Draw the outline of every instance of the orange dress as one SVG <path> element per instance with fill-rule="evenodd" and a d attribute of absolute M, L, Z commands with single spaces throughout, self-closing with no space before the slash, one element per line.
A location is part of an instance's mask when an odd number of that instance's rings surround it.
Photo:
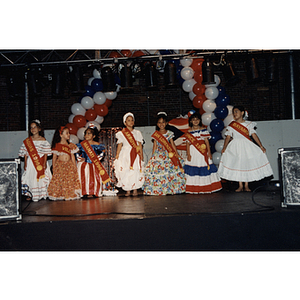
<path fill-rule="evenodd" d="M 81 187 L 78 175 L 76 166 L 74 164 L 71 159 L 68 161 L 63 161 L 57 160 L 53 168 L 54 172 L 50 183 L 48 189 L 48 198 L 51 200 L 73 200 L 81 198 Z M 52 150 L 52 153 L 58 155 L 68 155 L 68 154 L 54 150 Z M 72 149 L 71 152 L 75 152 Z"/>

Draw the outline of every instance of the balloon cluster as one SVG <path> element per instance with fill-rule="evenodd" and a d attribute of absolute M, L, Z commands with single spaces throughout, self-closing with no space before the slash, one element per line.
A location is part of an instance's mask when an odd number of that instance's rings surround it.
<path fill-rule="evenodd" d="M 95 68 L 93 72 L 93 77 L 89 78 L 88 84 L 85 88 L 85 92 L 81 98 L 78 103 L 74 103 L 71 107 L 71 114 L 68 119 L 69 124 L 66 124 L 70 131 L 70 142 L 77 144 L 80 140 L 84 140 L 84 131 L 89 127 L 91 123 L 95 126 L 100 130 L 100 124 L 104 121 L 104 117 L 108 114 L 108 109 L 111 105 L 113 100 L 117 97 L 117 91 L 111 92 L 103 92 L 103 84 L 101 78 L 101 73 Z"/>
<path fill-rule="evenodd" d="M 218 75 L 214 75 L 215 84 L 202 85 L 202 64 L 205 59 L 193 59 L 186 58 L 179 61 L 183 67 L 181 71 L 181 76 L 184 80 L 182 87 L 184 91 L 189 92 L 189 97 L 193 104 L 193 106 L 199 110 L 201 116 L 202 124 L 206 126 L 210 132 L 211 138 L 209 139 L 214 164 L 219 165 L 220 159 L 225 137 L 225 127 L 233 120 L 232 109 L 229 96 L 226 93 L 224 87 L 220 86 L 221 81 Z"/>

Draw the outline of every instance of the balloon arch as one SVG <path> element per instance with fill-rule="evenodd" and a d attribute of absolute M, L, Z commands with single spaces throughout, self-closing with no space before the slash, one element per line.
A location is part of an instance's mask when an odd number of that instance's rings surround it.
<path fill-rule="evenodd" d="M 212 154 L 214 164 L 219 165 L 220 159 L 225 137 L 225 128 L 233 119 L 232 110 L 233 106 L 230 103 L 230 98 L 226 93 L 224 87 L 220 86 L 220 79 L 218 75 L 214 75 L 215 84 L 202 85 L 202 64 L 204 60 L 201 58 L 197 59 L 185 58 L 180 60 L 180 62 L 183 67 L 180 73 L 183 80 L 182 87 L 184 91 L 189 93 L 189 98 L 192 102 L 195 108 L 199 109 L 203 125 L 207 126 L 211 136 L 210 143 Z"/>

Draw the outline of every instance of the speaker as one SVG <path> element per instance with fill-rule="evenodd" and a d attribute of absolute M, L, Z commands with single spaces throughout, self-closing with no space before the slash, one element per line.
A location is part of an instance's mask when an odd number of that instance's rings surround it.
<path fill-rule="evenodd" d="M 286 207 L 290 205 L 300 205 L 300 148 L 295 147 L 293 148 L 282 148 L 278 149 L 279 174 L 280 179 L 281 193 L 281 203 L 282 207 Z"/>
<path fill-rule="evenodd" d="M 20 206 L 21 193 L 20 184 L 20 159 L 14 159 L 16 160 L 8 159 L 1 159 L 0 162 L 0 220 L 21 219 Z"/>

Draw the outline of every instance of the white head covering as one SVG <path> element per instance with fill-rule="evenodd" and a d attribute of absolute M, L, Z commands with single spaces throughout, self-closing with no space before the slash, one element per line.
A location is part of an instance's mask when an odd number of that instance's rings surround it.
<path fill-rule="evenodd" d="M 157 115 L 163 114 L 163 115 L 167 116 L 167 113 L 165 112 L 158 112 Z"/>
<path fill-rule="evenodd" d="M 125 126 L 125 122 L 127 118 L 127 117 L 132 116 L 134 120 L 134 115 L 130 112 L 126 113 L 123 117 L 123 122 Z"/>

